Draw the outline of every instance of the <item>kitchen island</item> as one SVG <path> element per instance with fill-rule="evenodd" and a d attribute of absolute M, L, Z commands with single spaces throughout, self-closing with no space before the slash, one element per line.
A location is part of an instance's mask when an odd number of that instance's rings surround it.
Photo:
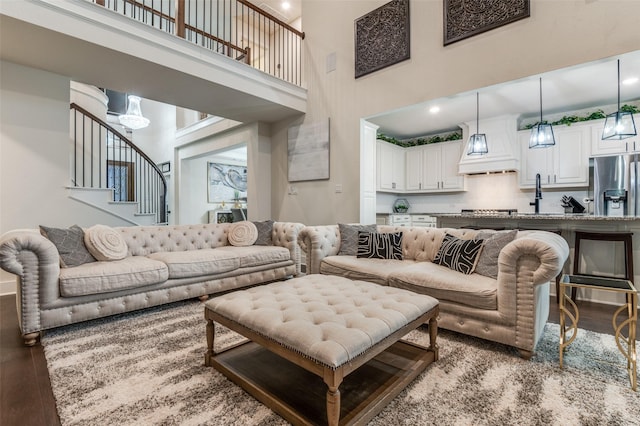
<path fill-rule="evenodd" d="M 427 213 L 437 219 L 437 227 L 458 228 L 469 227 L 487 229 L 500 229 L 545 230 L 560 233 L 567 241 L 571 249 L 570 257 L 567 261 L 564 268 L 564 273 L 573 273 L 573 251 L 576 231 L 595 232 L 633 232 L 633 259 L 635 275 L 634 282 L 638 283 L 640 262 L 640 217 L 630 216 L 623 217 L 605 216 L 597 216 L 590 214 L 543 213 L 539 214 L 513 212 L 509 214 L 486 212 L 488 213 Z M 624 270 L 624 251 L 623 244 L 603 241 L 582 242 L 581 249 L 581 255 L 590 272 L 602 274 L 614 273 L 621 276 Z M 603 303 L 623 304 L 624 300 L 619 295 L 602 292 L 581 289 L 578 293 L 578 298 Z M 550 291 L 554 292 L 556 286 L 552 286 Z"/>

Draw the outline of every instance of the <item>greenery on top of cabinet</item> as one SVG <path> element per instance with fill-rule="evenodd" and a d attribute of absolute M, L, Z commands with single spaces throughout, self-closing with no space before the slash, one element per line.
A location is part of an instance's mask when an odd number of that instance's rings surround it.
<path fill-rule="evenodd" d="M 426 138 L 416 138 L 408 140 L 399 140 L 393 137 L 387 136 L 378 132 L 377 139 L 385 141 L 389 143 L 397 145 L 403 147 L 409 147 L 418 146 L 442 142 L 448 141 L 461 140 L 462 138 L 462 132 L 458 131 L 446 134 L 438 135 Z"/>
<path fill-rule="evenodd" d="M 551 123 L 550 124 L 554 125 L 565 125 L 569 126 L 573 123 L 607 118 L 603 110 L 599 109 L 585 116 L 580 116 L 574 115 L 564 116 L 560 119 Z M 620 107 L 620 111 L 625 112 L 629 112 L 633 114 L 640 113 L 640 109 L 636 106 L 626 104 Z M 537 122 L 525 126 L 524 129 L 530 129 L 539 123 Z M 549 123 L 544 119 L 541 124 L 549 124 Z"/>

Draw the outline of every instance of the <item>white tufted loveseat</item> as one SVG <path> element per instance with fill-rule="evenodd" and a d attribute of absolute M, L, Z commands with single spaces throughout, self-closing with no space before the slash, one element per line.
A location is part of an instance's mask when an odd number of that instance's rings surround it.
<path fill-rule="evenodd" d="M 303 225 L 298 223 L 274 222 L 270 245 L 240 247 L 230 246 L 227 236 L 230 224 L 210 224 L 163 226 L 137 226 L 113 228 L 123 236 L 128 248 L 128 256 L 121 260 L 88 263 L 68 268 L 60 268 L 59 255 L 55 245 L 36 230 L 19 230 L 7 232 L 0 239 L 0 267 L 17 276 L 17 307 L 21 331 L 26 345 L 33 345 L 42 330 L 186 299 L 246 287 L 300 275 L 301 253 L 296 239 Z"/>
<path fill-rule="evenodd" d="M 471 239 L 481 231 L 466 229 L 379 226 L 377 230 L 382 233 L 403 232 L 402 246 L 403 260 L 358 258 L 354 256 L 338 256 L 341 242 L 339 225 L 322 226 L 307 226 L 299 233 L 299 243 L 306 256 L 307 272 L 334 275 L 396 287 L 431 296 L 440 301 L 439 327 L 512 346 L 518 349 L 522 357 L 527 359 L 531 356 L 544 329 L 549 313 L 549 281 L 554 279 L 561 270 L 569 254 L 569 247 L 561 236 L 546 231 L 518 231 L 515 239 L 504 247 L 499 253 L 497 279 L 474 273 L 467 275 L 433 263 L 446 232 L 462 239 Z"/>

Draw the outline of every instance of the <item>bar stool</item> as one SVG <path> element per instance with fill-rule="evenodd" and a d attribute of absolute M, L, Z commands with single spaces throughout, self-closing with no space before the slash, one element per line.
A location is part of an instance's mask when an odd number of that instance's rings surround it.
<path fill-rule="evenodd" d="M 624 258 L 625 262 L 624 279 L 634 282 L 633 254 L 632 245 L 632 232 L 591 232 L 575 231 L 575 237 L 574 252 L 573 275 L 585 275 L 599 277 L 610 278 L 614 277 L 613 274 L 609 275 L 605 275 L 590 273 L 580 273 L 580 266 L 581 260 L 580 251 L 580 244 L 582 240 L 616 242 L 622 242 L 624 245 Z M 577 288 L 573 287 L 571 297 L 574 302 L 576 299 Z"/>

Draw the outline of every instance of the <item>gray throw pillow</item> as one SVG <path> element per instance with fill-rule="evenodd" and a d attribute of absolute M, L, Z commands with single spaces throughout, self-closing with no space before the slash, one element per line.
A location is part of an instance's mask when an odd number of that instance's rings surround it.
<path fill-rule="evenodd" d="M 340 235 L 340 249 L 337 255 L 343 255 L 356 256 L 358 248 L 358 233 L 360 232 L 377 233 L 377 225 L 374 224 L 370 225 L 358 225 L 338 224 Z"/>
<path fill-rule="evenodd" d="M 254 221 L 253 223 L 256 227 L 258 232 L 258 236 L 254 244 L 254 245 L 273 246 L 272 235 L 274 220 L 267 220 L 265 221 Z"/>
<path fill-rule="evenodd" d="M 483 248 L 481 254 L 475 269 L 475 272 L 481 275 L 497 279 L 498 271 L 498 258 L 499 254 L 504 247 L 512 241 L 514 240 L 517 234 L 517 230 L 513 230 L 509 231 L 500 231 L 496 232 L 490 231 L 480 231 L 476 237 L 478 239 L 484 239 Z"/>
<path fill-rule="evenodd" d="M 40 233 L 54 244 L 58 251 L 60 258 L 60 265 L 62 268 L 78 266 L 86 263 L 95 262 L 97 261 L 86 248 L 84 240 L 84 232 L 79 226 L 74 225 L 68 229 L 40 226 Z"/>

